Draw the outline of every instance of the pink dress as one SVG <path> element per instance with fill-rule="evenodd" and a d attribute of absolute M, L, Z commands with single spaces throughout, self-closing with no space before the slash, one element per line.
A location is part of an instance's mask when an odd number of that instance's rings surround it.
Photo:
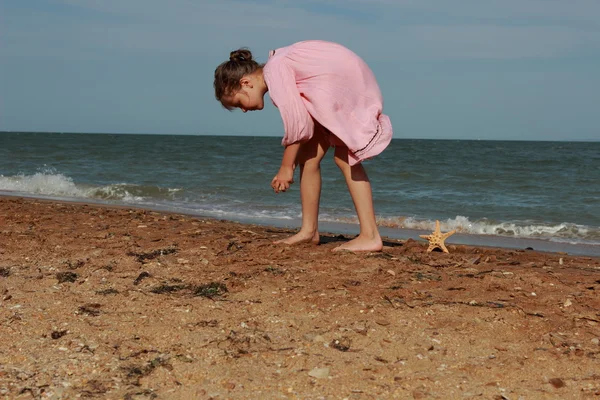
<path fill-rule="evenodd" d="M 348 160 L 350 165 L 355 165 L 380 153 L 388 146 L 392 138 L 392 126 L 389 117 L 383 114 L 383 101 L 380 89 L 372 71 L 360 57 L 348 49 L 338 44 L 322 41 L 305 41 L 271 51 L 263 72 L 271 100 L 281 113 L 285 131 L 282 145 L 286 146 L 294 143 L 307 141 L 313 136 L 314 130 L 323 127 L 334 135 L 330 140 L 332 145 L 345 145 L 348 149 Z"/>

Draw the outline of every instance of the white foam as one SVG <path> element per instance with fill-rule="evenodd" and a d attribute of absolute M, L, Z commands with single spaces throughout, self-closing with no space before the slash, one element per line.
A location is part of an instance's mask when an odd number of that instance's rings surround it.
<path fill-rule="evenodd" d="M 142 196 L 136 196 L 129 192 L 126 188 L 126 184 L 122 183 L 95 188 L 89 190 L 87 197 L 91 197 L 98 198 L 105 200 L 117 200 L 129 203 L 136 203 L 144 201 L 145 198 Z"/>
<path fill-rule="evenodd" d="M 71 178 L 60 174 L 54 174 L 43 171 L 30 175 L 25 175 L 21 174 L 7 177 L 0 175 L 0 190 L 21 192 L 45 195 L 72 197 L 87 197 L 87 193 L 76 185 Z"/>
<path fill-rule="evenodd" d="M 484 219 L 476 221 L 471 221 L 468 217 L 462 216 L 457 216 L 453 219 L 440 220 L 440 229 L 443 231 L 455 230 L 460 233 L 482 235 L 492 235 L 522 238 L 539 238 L 555 240 L 565 239 L 570 240 L 576 239 L 576 241 L 582 240 L 586 241 L 597 242 L 600 237 L 600 232 L 594 230 L 587 226 L 564 222 L 556 225 L 547 225 L 529 221 L 497 222 Z M 382 218 L 377 222 L 382 226 L 408 229 L 427 230 L 433 230 L 435 227 L 435 221 L 431 220 L 419 220 L 412 217 L 396 217 L 392 218 Z"/>
<path fill-rule="evenodd" d="M 52 169 L 45 168 L 32 175 L 21 174 L 13 176 L 6 176 L 0 175 L 0 191 L 8 191 L 39 195 L 49 196 L 98 199 L 105 200 L 116 200 L 128 203 L 139 203 L 144 201 L 146 197 L 133 195 L 128 189 L 137 185 L 130 185 L 123 183 L 97 187 L 75 184 L 72 178 L 59 173 Z M 178 189 L 169 190 L 169 193 L 175 193 Z"/>
<path fill-rule="evenodd" d="M 174 195 L 183 190 L 175 188 L 163 188 L 122 183 L 99 186 L 76 184 L 73 179 L 54 170 L 45 168 L 31 175 L 0 176 L 0 191 L 25 193 L 35 195 L 68 198 L 86 198 L 135 204 L 154 205 L 168 205 L 177 209 L 198 212 L 211 216 L 226 218 L 267 218 L 279 220 L 289 220 L 301 218 L 298 209 L 277 210 L 273 209 L 263 210 L 257 209 L 256 205 L 246 205 L 243 200 L 238 199 L 243 206 L 229 207 L 221 203 L 201 204 L 194 199 L 186 199 L 183 203 L 174 199 Z M 558 242 L 600 244 L 600 228 L 564 222 L 553 225 L 545 224 L 534 221 L 517 221 L 501 222 L 485 219 L 471 221 L 467 216 L 458 216 L 440 221 L 442 231 L 455 230 L 459 233 L 481 235 L 491 235 L 520 238 L 531 238 L 544 239 Z M 378 218 L 378 224 L 385 227 L 431 231 L 435 228 L 435 220 L 400 217 Z M 357 217 L 341 217 L 322 213 L 320 220 L 324 221 L 357 224 Z"/>

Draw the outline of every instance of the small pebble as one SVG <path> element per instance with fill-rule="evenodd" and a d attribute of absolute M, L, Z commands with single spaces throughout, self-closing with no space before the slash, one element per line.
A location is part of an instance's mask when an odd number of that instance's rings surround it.
<path fill-rule="evenodd" d="M 366 325 L 360 324 L 359 324 L 354 327 L 354 331 L 360 334 L 365 335 L 369 332 L 368 331 Z"/>
<path fill-rule="evenodd" d="M 412 394 L 414 399 L 422 399 L 426 398 L 429 394 L 429 393 L 419 389 L 415 390 L 414 390 Z"/>
<path fill-rule="evenodd" d="M 315 367 L 307 374 L 310 376 L 319 379 L 328 377 L 330 373 L 330 369 L 328 368 L 321 368 Z"/>
<path fill-rule="evenodd" d="M 26 373 L 22 372 L 21 371 L 18 375 L 17 373 L 17 379 L 21 380 L 25 380 L 29 378 L 29 377 Z"/>
<path fill-rule="evenodd" d="M 549 383 L 554 387 L 558 389 L 559 388 L 565 387 L 566 385 L 562 379 L 558 378 L 553 378 L 549 380 Z"/>

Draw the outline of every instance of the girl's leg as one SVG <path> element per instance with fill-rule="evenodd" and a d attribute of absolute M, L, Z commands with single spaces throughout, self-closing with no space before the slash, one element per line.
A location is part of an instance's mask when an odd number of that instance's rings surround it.
<path fill-rule="evenodd" d="M 276 243 L 293 244 L 307 242 L 319 243 L 318 221 L 319 207 L 321 188 L 321 178 L 320 163 L 329 148 L 329 142 L 322 129 L 318 129 L 315 125 L 315 132 L 312 138 L 307 142 L 302 144 L 298 155 L 297 162 L 300 167 L 300 189 L 302 208 L 302 226 L 299 232 L 295 235 L 285 239 L 274 242 Z"/>
<path fill-rule="evenodd" d="M 358 237 L 334 249 L 334 251 L 344 250 L 355 251 L 378 251 L 382 250 L 383 244 L 377 228 L 373 204 L 371 185 L 365 170 L 362 164 L 358 164 L 351 167 L 348 163 L 348 148 L 341 146 L 336 146 L 335 151 L 335 162 L 342 172 L 344 176 L 356 210 L 360 225 L 360 232 Z"/>

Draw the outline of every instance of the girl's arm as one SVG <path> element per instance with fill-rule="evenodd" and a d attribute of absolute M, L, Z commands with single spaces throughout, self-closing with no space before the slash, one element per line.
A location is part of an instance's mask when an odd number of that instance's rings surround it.
<path fill-rule="evenodd" d="M 293 182 L 293 177 L 297 155 L 300 147 L 300 143 L 295 143 L 293 144 L 287 145 L 284 151 L 283 157 L 279 171 L 272 181 L 271 185 L 275 192 L 286 191 L 294 181 Z"/>
<path fill-rule="evenodd" d="M 281 58 L 269 60 L 263 70 L 263 76 L 268 87 L 271 99 L 279 110 L 283 121 L 285 134 L 282 143 L 285 147 L 284 154 L 279 171 L 270 184 L 276 193 L 287 190 L 293 181 L 293 174 L 296 160 L 301 142 L 305 142 L 311 138 L 314 132 L 314 123 L 303 102 L 302 96 L 297 87 L 294 70 Z"/>
<path fill-rule="evenodd" d="M 310 140 L 314 132 L 314 124 L 312 116 L 308 112 L 296 83 L 295 73 L 289 65 L 287 65 L 283 59 L 273 59 L 264 67 L 263 74 L 264 79 L 268 86 L 269 96 L 280 112 L 284 127 L 284 136 L 281 144 L 287 147 L 295 143 L 302 142 Z"/>
<path fill-rule="evenodd" d="M 281 164 L 281 168 L 295 168 L 295 164 L 298 153 L 300 147 L 300 143 L 295 143 L 286 146 L 284 152 Z"/>

